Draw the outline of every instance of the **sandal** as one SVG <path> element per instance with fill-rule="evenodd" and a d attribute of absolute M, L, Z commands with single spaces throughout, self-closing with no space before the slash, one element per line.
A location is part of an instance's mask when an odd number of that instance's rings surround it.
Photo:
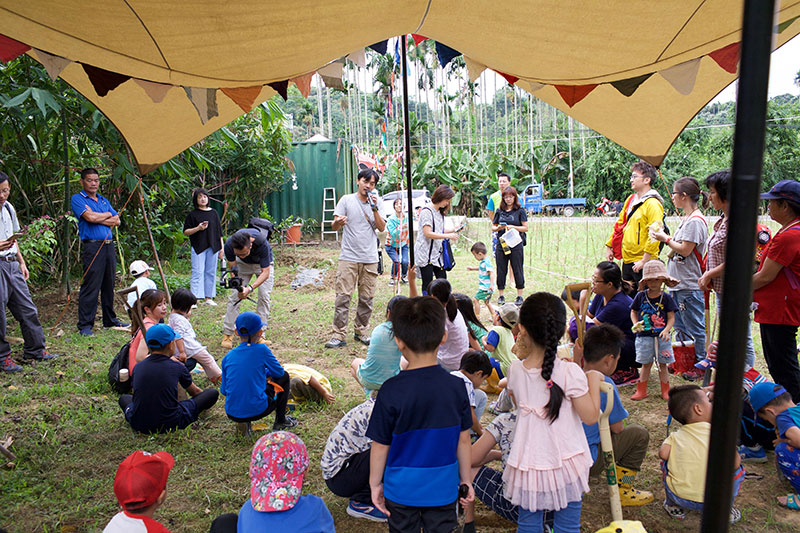
<path fill-rule="evenodd" d="M 663 504 L 663 507 L 670 517 L 681 520 L 686 517 L 685 511 L 682 507 L 671 505 L 665 500 Z"/>
<path fill-rule="evenodd" d="M 787 501 L 782 502 L 780 497 L 777 498 L 779 505 L 795 511 L 800 510 L 800 495 L 790 493 L 785 497 Z"/>

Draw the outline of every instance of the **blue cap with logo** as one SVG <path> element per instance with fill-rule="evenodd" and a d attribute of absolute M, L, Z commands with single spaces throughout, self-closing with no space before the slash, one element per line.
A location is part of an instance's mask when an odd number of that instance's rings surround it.
<path fill-rule="evenodd" d="M 767 382 L 756 383 L 749 392 L 750 403 L 753 409 L 756 413 L 768 403 L 782 394 L 787 392 L 785 388 L 781 386 L 777 386 L 777 391 L 775 382 Z"/>
<path fill-rule="evenodd" d="M 781 180 L 772 187 L 769 192 L 761 194 L 761 199 L 781 199 L 791 201 L 800 205 L 800 182 L 792 180 Z"/>
<path fill-rule="evenodd" d="M 155 324 L 148 329 L 145 334 L 146 343 L 148 347 L 158 349 L 163 348 L 173 341 L 182 337 L 166 324 Z"/>
<path fill-rule="evenodd" d="M 236 331 L 239 336 L 249 336 L 253 335 L 262 329 L 265 325 L 258 314 L 250 311 L 239 314 L 235 321 Z"/>

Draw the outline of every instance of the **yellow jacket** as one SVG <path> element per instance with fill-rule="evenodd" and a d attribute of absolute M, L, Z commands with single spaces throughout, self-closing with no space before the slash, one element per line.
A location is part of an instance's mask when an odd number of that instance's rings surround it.
<path fill-rule="evenodd" d="M 663 219 L 663 200 L 657 191 L 651 189 L 637 201 L 632 201 L 629 207 L 631 209 L 638 204 L 641 204 L 630 217 L 623 231 L 622 250 L 622 257 L 623 263 L 633 263 L 642 259 L 644 253 L 649 253 L 652 258 L 658 258 L 660 241 L 651 240 L 649 236 L 649 229 L 651 224 L 656 221 L 661 223 Z M 607 247 L 612 247 L 613 232 L 606 243 Z M 624 210 L 619 216 L 617 223 L 622 225 Z"/>

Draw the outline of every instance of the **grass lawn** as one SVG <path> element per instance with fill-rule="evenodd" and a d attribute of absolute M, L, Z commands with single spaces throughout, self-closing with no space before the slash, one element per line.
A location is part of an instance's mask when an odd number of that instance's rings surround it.
<path fill-rule="evenodd" d="M 236 436 L 235 425 L 225 417 L 222 400 L 187 430 L 168 435 L 145 436 L 134 433 L 126 424 L 106 379 L 109 362 L 127 338 L 126 333 L 98 328 L 93 338 L 80 337 L 75 329 L 77 292 L 62 324 L 48 331 L 48 349 L 64 355 L 54 362 L 28 365 L 20 375 L 0 374 L 0 437 L 13 436 L 16 468 L 0 470 L 0 526 L 11 532 L 100 531 L 118 509 L 111 486 L 118 463 L 135 449 L 170 451 L 177 459 L 168 484 L 169 496 L 155 517 L 175 532 L 206 532 L 212 519 L 220 513 L 237 511 L 249 495 L 248 467 L 253 440 Z M 349 339 L 346 349 L 324 350 L 333 313 L 333 279 L 339 246 L 333 243 L 322 246 L 276 247 L 276 279 L 268 337 L 279 360 L 311 365 L 330 377 L 337 399 L 331 406 L 300 405 L 295 412 L 301 422 L 296 431 L 307 445 L 311 460 L 304 491 L 324 497 L 340 532 L 386 531 L 386 526 L 351 518 L 345 512 L 347 501 L 332 495 L 322 482 L 319 461 L 327 435 L 342 415 L 364 398 L 347 370 L 353 357 L 366 355 L 366 348 Z M 603 244 L 613 225 L 613 219 L 534 219 L 526 253 L 526 293 L 543 290 L 560 293 L 566 282 L 588 279 L 603 254 Z M 650 449 L 636 486 L 655 492 L 657 502 L 641 508 L 624 508 L 625 518 L 641 520 L 649 532 L 697 531 L 700 517 L 693 512 L 683 521 L 670 520 L 659 504 L 664 498 L 656 451 L 666 433 L 666 404 L 656 394 L 641 402 L 630 402 L 631 386 L 620 390 L 632 422 L 645 425 L 651 432 Z M 731 531 L 800 531 L 800 514 L 778 507 L 774 498 L 788 491 L 778 480 L 773 459 L 768 464 L 749 466 L 748 470 L 765 475 L 761 481 L 745 481 L 737 504 L 744 517 Z M 477 265 L 468 250 L 472 240 L 490 240 L 486 221 L 471 221 L 465 236 L 456 247 L 457 267 L 448 275 L 456 290 L 472 295 L 477 287 L 477 272 L 466 272 L 466 266 Z M 219 293 L 217 308 L 201 305 L 191 319 L 199 337 L 220 361 L 225 352 L 219 346 L 225 294 Z M 591 492 L 584 497 L 583 531 L 595 531 L 609 522 L 610 515 L 604 482 L 598 478 L 591 481 Z M 298 265 L 329 268 L 324 287 L 292 290 L 289 286 Z M 52 327 L 64 303 L 56 292 L 35 291 L 44 326 Z M 515 528 L 478 504 L 477 531 L 509 531 Z M 383 319 L 386 301 L 394 294 L 385 275 L 379 280 L 372 321 L 375 326 Z M 182 264 L 166 269 L 188 282 L 188 265 Z M 765 371 L 757 329 L 754 329 L 760 371 Z M 196 380 L 201 387 L 211 386 L 204 376 Z M 244 302 L 242 310 L 254 310 L 254 303 Z M 9 334 L 20 336 L 12 321 Z"/>

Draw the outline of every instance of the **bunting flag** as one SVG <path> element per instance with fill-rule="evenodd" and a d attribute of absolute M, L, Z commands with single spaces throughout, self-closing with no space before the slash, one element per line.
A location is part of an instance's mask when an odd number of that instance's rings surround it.
<path fill-rule="evenodd" d="M 617 81 L 610 83 L 614 88 L 626 97 L 630 97 L 638 88 L 642 84 L 654 74 L 652 73 L 642 75 Z"/>
<path fill-rule="evenodd" d="M 437 54 L 440 64 L 442 68 L 446 67 L 449 62 L 456 57 L 462 55 L 461 53 L 437 41 L 436 40 L 435 45 Z"/>
<path fill-rule="evenodd" d="M 545 87 L 545 84 L 544 84 L 537 82 L 529 81 L 527 82 L 528 88 L 529 93 L 533 93 Z"/>
<path fill-rule="evenodd" d="M 356 65 L 361 68 L 366 68 L 366 54 L 364 49 L 362 48 L 347 55 L 345 58 L 351 61 Z"/>
<path fill-rule="evenodd" d="M 131 77 L 82 63 L 81 64 L 96 92 L 100 97 L 104 97 L 111 91 L 126 81 Z"/>
<path fill-rule="evenodd" d="M 736 73 L 738 64 L 740 43 L 736 42 L 707 54 L 722 68 L 726 71 L 732 74 Z"/>
<path fill-rule="evenodd" d="M 249 87 L 225 88 L 220 89 L 223 93 L 241 108 L 245 112 L 249 112 L 253 107 L 254 102 L 261 92 L 263 87 L 261 86 L 253 86 Z"/>
<path fill-rule="evenodd" d="M 66 66 L 72 62 L 70 60 L 59 56 L 52 55 L 37 49 L 33 49 L 36 55 L 38 60 L 45 68 L 50 78 L 55 81 Z"/>
<path fill-rule="evenodd" d="M 165 98 L 166 94 L 173 86 L 171 85 L 153 82 L 145 80 L 135 79 L 134 80 L 145 92 L 150 98 L 153 103 L 160 103 Z"/>
<path fill-rule="evenodd" d="M 312 72 L 290 79 L 290 81 L 294 82 L 298 89 L 305 98 L 309 97 L 312 78 L 314 73 Z"/>
<path fill-rule="evenodd" d="M 779 24 L 775 29 L 776 33 L 781 33 L 787 29 L 790 26 L 797 20 L 800 19 L 800 16 L 796 16 L 792 18 L 787 20 L 782 23 Z"/>
<path fill-rule="evenodd" d="M 495 72 L 499 75 L 503 77 L 509 84 L 514 85 L 519 79 L 518 77 L 511 75 L 492 69 Z"/>
<path fill-rule="evenodd" d="M 216 89 L 189 87 L 183 87 L 183 88 L 192 104 L 195 108 L 200 118 L 202 124 L 206 124 L 210 119 L 218 116 L 218 110 L 216 100 Z"/>
<path fill-rule="evenodd" d="M 387 50 L 388 40 L 384 40 L 370 45 L 367 47 L 382 55 L 385 55 Z"/>
<path fill-rule="evenodd" d="M 0 61 L 6 63 L 16 58 L 31 49 L 31 47 L 25 44 L 0 34 Z"/>
<path fill-rule="evenodd" d="M 481 75 L 483 71 L 488 67 L 464 55 L 464 59 L 467 69 L 469 78 L 471 82 L 475 82 Z"/>
<path fill-rule="evenodd" d="M 677 92 L 684 95 L 689 95 L 693 90 L 699 69 L 700 65 L 700 58 L 697 58 L 658 72 L 664 79 L 670 83 Z"/>
<path fill-rule="evenodd" d="M 586 85 L 553 85 L 570 108 L 582 100 L 597 87 L 597 84 L 590 84 Z"/>
<path fill-rule="evenodd" d="M 415 44 L 415 46 L 419 46 L 420 43 L 428 39 L 427 37 L 417 34 L 413 34 L 412 32 L 411 36 Z"/>
<path fill-rule="evenodd" d="M 344 90 L 345 88 L 342 81 L 343 73 L 343 63 L 338 60 L 328 64 L 317 71 L 320 76 L 327 87 L 335 89 Z"/>
<path fill-rule="evenodd" d="M 323 75 L 321 75 L 322 80 L 326 87 L 328 87 L 332 89 L 345 90 L 345 87 L 341 78 L 337 78 Z"/>
<path fill-rule="evenodd" d="M 288 99 L 288 86 L 289 80 L 283 80 L 281 81 L 274 82 L 267 84 L 267 85 L 274 89 L 286 102 Z"/>

